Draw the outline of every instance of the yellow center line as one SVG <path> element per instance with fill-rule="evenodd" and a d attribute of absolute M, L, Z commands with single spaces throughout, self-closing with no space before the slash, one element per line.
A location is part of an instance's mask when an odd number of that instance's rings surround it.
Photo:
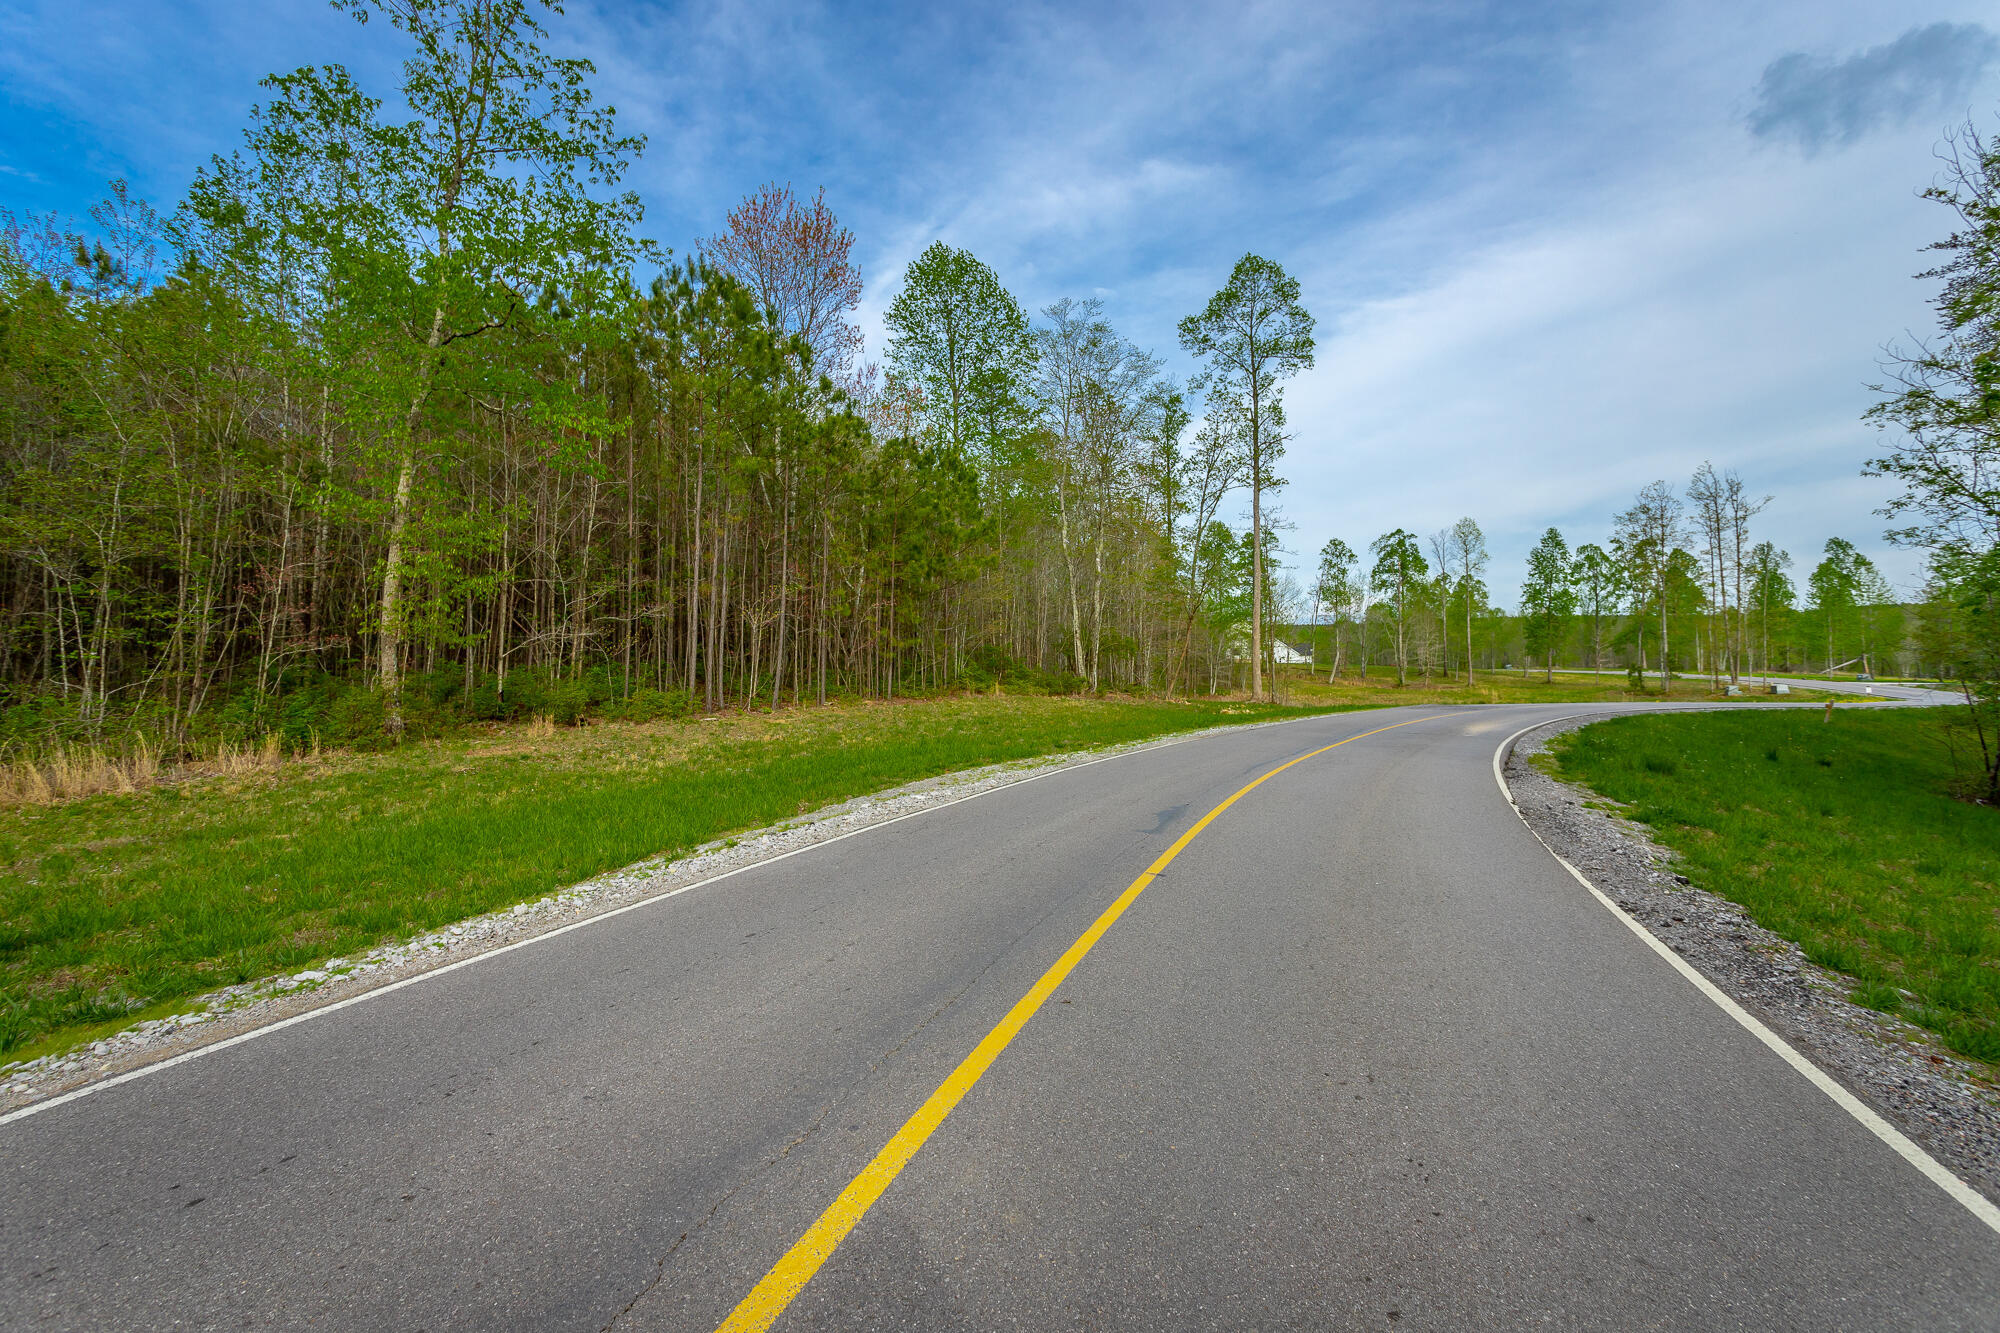
<path fill-rule="evenodd" d="M 1054 991 L 1139 895 L 1211 822 L 1256 787 L 1285 770 L 1340 745 L 1431 718 L 1414 718 L 1347 738 L 1299 756 L 1262 774 L 1209 811 L 1148 866 L 1060 957 L 973 1050 L 718 1327 L 717 1333 L 761 1333 L 772 1325 L 890 1185 L 905 1166 Z"/>

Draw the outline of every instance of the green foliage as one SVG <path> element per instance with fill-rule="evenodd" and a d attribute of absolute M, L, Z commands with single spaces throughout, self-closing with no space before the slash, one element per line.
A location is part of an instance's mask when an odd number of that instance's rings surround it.
<path fill-rule="evenodd" d="M 662 690 L 646 687 L 635 691 L 628 697 L 611 701 L 602 709 L 606 717 L 618 720 L 637 722 L 650 722 L 683 718 L 692 713 L 694 704 L 690 693 L 682 689 Z"/>
<path fill-rule="evenodd" d="M 1923 197 L 1943 205 L 1955 216 L 1951 233 L 1928 247 L 1942 257 L 1936 267 L 1919 276 L 1937 281 L 1937 335 L 1912 353 L 1897 354 L 1894 384 L 1874 387 L 1880 398 L 1865 418 L 1896 437 L 1888 453 L 1869 462 L 1868 473 L 1892 477 L 1905 488 L 1886 512 L 1907 521 L 1891 537 L 1910 544 L 1979 554 L 2000 545 L 2000 364 L 2000 325 L 1993 316 L 2000 300 L 2000 146 L 1969 124 L 1945 140 L 1940 178 L 1923 191 Z"/>
<path fill-rule="evenodd" d="M 1529 578 L 1522 588 L 1522 610 L 1528 653 L 1543 658 L 1546 678 L 1552 677 L 1554 654 L 1566 637 L 1568 624 L 1576 609 L 1577 595 L 1567 543 L 1556 528 L 1548 527 L 1528 557 Z"/>
<path fill-rule="evenodd" d="M 1248 253 L 1233 268 L 1229 278 L 1200 314 L 1183 318 L 1178 327 L 1182 347 L 1207 367 L 1196 385 L 1222 401 L 1236 405 L 1255 422 L 1269 404 L 1273 404 L 1281 381 L 1313 365 L 1315 320 L 1300 304 L 1300 285 L 1276 262 Z"/>
<path fill-rule="evenodd" d="M 1616 560 L 1596 544 L 1585 543 L 1578 546 L 1570 563 L 1571 585 L 1574 589 L 1577 613 L 1588 619 L 1590 658 L 1593 668 L 1601 664 L 1604 641 L 1603 629 L 1605 620 L 1616 616 L 1629 595 L 1624 571 Z"/>
<path fill-rule="evenodd" d="M 8 716 L 25 744 L 154 742 L 181 756 L 276 734 L 287 744 L 387 745 L 389 736 L 537 715 L 584 721 L 641 686 L 686 690 L 705 711 L 787 698 L 932 693 L 949 687 L 982 644 L 1100 688 L 1149 689 L 1217 665 L 1228 644 L 1202 636 L 1204 611 L 1231 598 L 1200 565 L 1201 547 L 1233 486 L 1269 487 L 1284 426 L 1275 384 L 1310 360 L 1310 327 L 1290 278 L 1267 260 L 1240 263 L 1199 334 L 1209 415 L 1192 434 L 1187 397 L 1087 302 L 1050 308 L 1080 339 L 1042 338 L 987 265 L 942 243 L 925 250 L 890 303 L 886 385 L 868 367 L 831 382 L 860 333 L 839 321 L 859 297 L 846 234 L 819 200 L 808 213 L 775 187 L 748 201 L 702 258 L 674 264 L 641 238 L 639 201 L 622 184 L 641 145 L 601 101 L 542 0 L 340 0 L 377 44 L 353 69 L 320 63 L 268 78 L 237 151 L 211 160 L 164 222 L 119 186 L 86 225 L 0 216 L 0 570 L 11 586 L 0 649 L 18 691 L 69 701 Z M 1057 343 L 1078 351 L 1062 394 L 1049 393 Z M 1258 602 L 1276 581 L 1269 570 L 1244 585 Z"/>
<path fill-rule="evenodd" d="M 927 440 L 965 456 L 995 453 L 1027 426 L 1026 381 L 1033 367 L 1034 347 L 1026 314 L 990 268 L 971 254 L 936 240 L 906 268 L 902 289 L 885 315 L 888 365 L 908 392 L 916 394 Z"/>
<path fill-rule="evenodd" d="M 1931 549 L 1932 580 L 1918 632 L 1934 662 L 1962 682 L 1967 700 L 1964 727 L 1978 760 L 1985 799 L 2000 800 L 2000 429 L 2000 242 L 2000 147 L 1969 124 L 1945 140 L 1942 174 L 1922 195 L 1949 208 L 1955 220 L 1950 233 L 1930 247 L 1941 261 L 1921 277 L 1937 281 L 1935 336 L 1912 353 L 1895 353 L 1894 384 L 1874 387 L 1881 397 L 1865 416 L 1895 440 L 1887 453 L 1869 462 L 1867 473 L 1892 477 L 1903 489 L 1884 511 L 1904 524 L 1889 533 L 1892 540 Z M 1842 591 L 1839 568 L 1829 571 L 1828 631 Z"/>
<path fill-rule="evenodd" d="M 1985 1060 L 2000 1057 L 2000 811 L 1953 797 L 1953 710 L 1840 711 L 1828 724 L 1815 711 L 1770 711 L 1629 717 L 1585 727 L 1557 750 L 1561 774 L 1621 802 L 1682 858 L 1692 883 L 1743 904 L 1760 924 L 1800 944 L 1810 958 L 1855 976 L 1861 1002 L 1880 1008 L 1903 1007 L 1898 988 L 1917 995 L 1906 1016 L 1935 1030 L 1956 1050 Z"/>
<path fill-rule="evenodd" d="M 1382 598 L 1392 617 L 1398 684 L 1406 683 L 1408 659 L 1406 634 L 1429 570 L 1417 538 L 1406 530 L 1398 528 L 1377 538 L 1369 548 L 1376 558 L 1369 577 L 1371 590 Z"/>
<path fill-rule="evenodd" d="M 1924 651 L 1947 677 L 1960 681 L 1967 703 L 1962 719 L 1963 743 L 1953 747 L 1953 758 L 1978 776 L 1964 783 L 1967 793 L 2000 805 L 2000 549 L 1977 556 L 1948 545 L 1933 556 L 1928 598 L 1918 629 Z"/>

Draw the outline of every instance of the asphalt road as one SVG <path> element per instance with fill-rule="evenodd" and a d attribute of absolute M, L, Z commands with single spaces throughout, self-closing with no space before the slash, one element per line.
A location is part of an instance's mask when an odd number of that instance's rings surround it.
<path fill-rule="evenodd" d="M 1355 713 L 1235 732 L 1070 769 L 870 831 L 0 1127 L 0 1326 L 12 1328 L 713 1329 L 1089 924 L 1194 821 L 1262 772 L 1332 741 L 1418 717 L 1286 769 L 1224 812 L 1140 895 L 976 1084 L 778 1321 L 794 1328 L 1947 1329 L 2000 1327 L 2000 1245 L 1991 1231 L 1699 993 L 1566 874 L 1521 823 L 1493 782 L 1493 749 L 1519 727 L 1578 708 L 1496 707 Z"/>

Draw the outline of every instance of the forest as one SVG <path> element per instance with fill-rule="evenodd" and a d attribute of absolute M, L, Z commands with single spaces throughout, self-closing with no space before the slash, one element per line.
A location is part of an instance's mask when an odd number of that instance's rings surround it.
<path fill-rule="evenodd" d="M 1428 539 L 1395 527 L 1360 551 L 1334 540 L 1288 575 L 1271 506 L 1287 441 L 1284 381 L 1313 364 L 1314 322 L 1281 264 L 1248 254 L 1177 332 L 1198 373 L 1182 384 L 1113 327 L 1100 301 L 1063 299 L 1031 314 L 978 257 L 938 241 L 909 265 L 889 306 L 879 361 L 863 355 L 855 239 L 820 194 L 765 184 L 680 254 L 643 235 L 643 202 L 621 184 L 643 146 L 591 92 L 589 62 L 553 56 L 542 4 L 338 0 L 356 19 L 383 18 L 408 57 L 386 98 L 332 64 L 269 77 L 237 151 L 214 158 L 165 212 L 116 183 L 86 219 L 0 210 L 0 746 L 12 755 L 62 740 L 195 750 L 223 742 L 372 745 L 474 719 L 632 717 L 978 690 L 1268 695 L 1287 660 L 1327 673 L 1393 672 L 1397 680 L 1553 664 L 1736 677 L 1767 669 L 1945 670 L 1867 557 L 1837 538 L 1808 573 L 1749 529 L 1763 501 L 1706 465 L 1685 490 L 1648 486 L 1600 546 L 1544 534 L 1511 615 L 1495 605 L 1483 535 L 1470 517 Z"/>

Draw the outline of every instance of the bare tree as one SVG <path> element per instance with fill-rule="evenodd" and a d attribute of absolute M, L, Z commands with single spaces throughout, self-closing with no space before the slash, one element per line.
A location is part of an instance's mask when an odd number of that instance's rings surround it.
<path fill-rule="evenodd" d="M 1174 534 L 1185 541 L 1185 622 L 1175 661 L 1168 675 L 1169 696 L 1191 651 L 1194 629 L 1207 593 L 1211 573 L 1203 568 L 1204 537 L 1228 492 L 1243 482 L 1248 459 L 1240 434 L 1228 418 L 1211 413 L 1196 433 L 1192 452 L 1184 461 L 1188 522 L 1182 534 Z"/>

